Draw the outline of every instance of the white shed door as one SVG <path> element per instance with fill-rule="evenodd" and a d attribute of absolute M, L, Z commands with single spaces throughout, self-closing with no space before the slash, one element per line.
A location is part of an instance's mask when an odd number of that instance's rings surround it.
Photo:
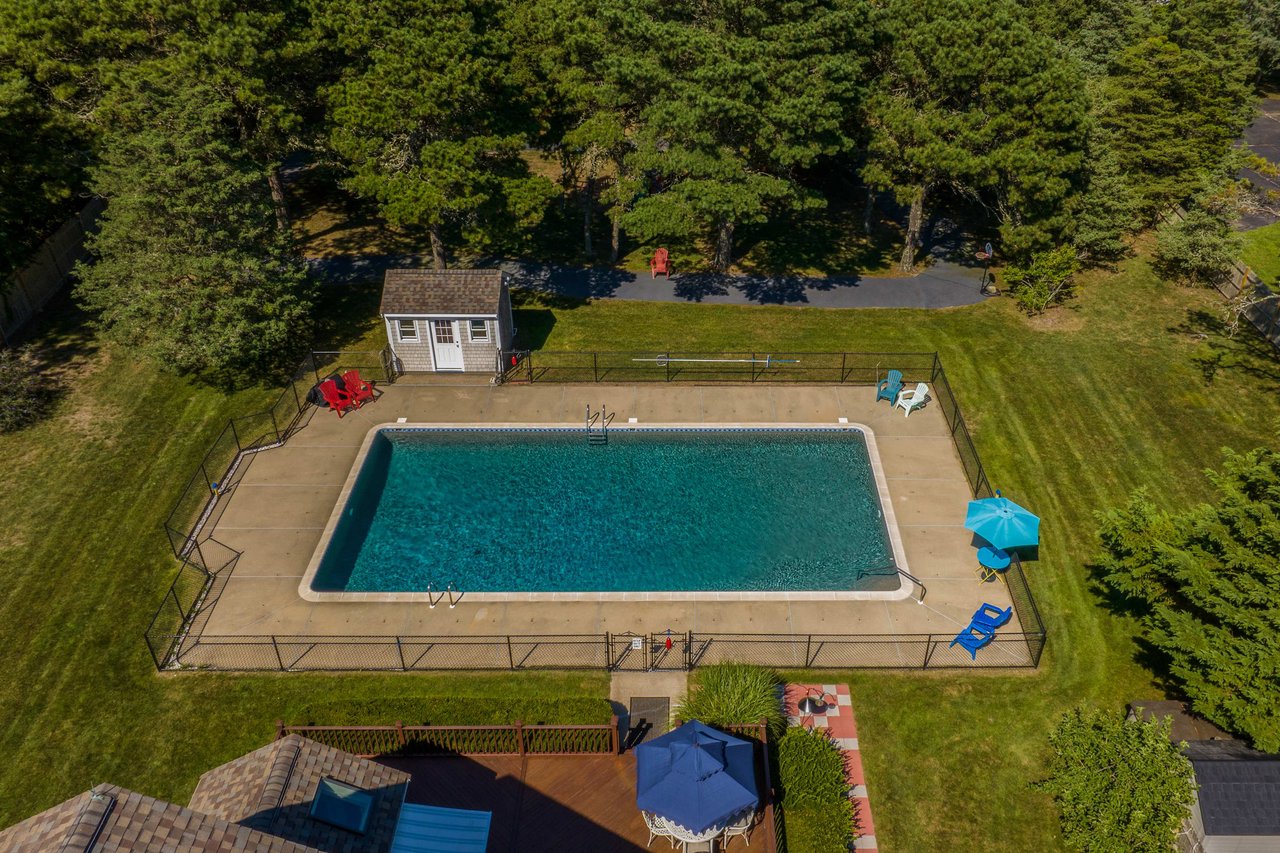
<path fill-rule="evenodd" d="M 431 320 L 431 325 L 435 370 L 463 370 L 464 365 L 460 332 L 457 321 L 437 320 Z"/>

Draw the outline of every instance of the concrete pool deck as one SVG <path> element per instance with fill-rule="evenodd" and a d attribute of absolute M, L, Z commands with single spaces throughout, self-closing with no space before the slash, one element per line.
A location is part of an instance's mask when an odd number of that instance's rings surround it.
<path fill-rule="evenodd" d="M 364 636 L 495 635 L 696 632 L 783 634 L 955 634 L 983 601 L 1005 608 L 1012 604 L 1005 584 L 979 582 L 970 534 L 962 525 L 971 493 L 940 407 L 933 403 L 907 417 L 884 402 L 874 404 L 874 389 L 867 386 L 469 385 L 452 384 L 388 386 L 377 401 L 340 419 L 329 411 L 309 410 L 301 428 L 281 447 L 253 454 L 242 464 L 212 520 L 212 538 L 242 553 L 218 584 L 218 594 L 199 630 L 205 638 L 280 635 Z M 620 425 L 628 422 L 709 424 L 836 423 L 840 417 L 869 426 L 874 432 L 910 570 L 928 589 L 925 601 L 734 601 L 732 592 L 715 601 L 468 601 L 466 593 L 454 609 L 415 602 L 308 602 L 299 595 L 299 586 L 366 434 L 374 426 L 403 418 L 410 423 L 554 424 L 578 422 L 587 404 L 606 403 Z M 1016 646 L 993 646 L 981 653 L 1010 657 L 1015 666 Z M 1020 631 L 1016 617 L 1001 633 Z"/>

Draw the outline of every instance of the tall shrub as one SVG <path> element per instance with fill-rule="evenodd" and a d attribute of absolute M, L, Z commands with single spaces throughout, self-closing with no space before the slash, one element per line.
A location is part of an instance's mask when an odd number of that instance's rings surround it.
<path fill-rule="evenodd" d="M 1192 802 L 1193 786 L 1191 764 L 1169 740 L 1170 721 L 1130 722 L 1119 715 L 1107 711 L 1075 709 L 1064 717 L 1050 737 L 1049 777 L 1036 786 L 1053 796 L 1059 810 L 1064 839 L 1074 849 L 1102 853 L 1164 853 L 1173 849 L 1174 840 Z"/>

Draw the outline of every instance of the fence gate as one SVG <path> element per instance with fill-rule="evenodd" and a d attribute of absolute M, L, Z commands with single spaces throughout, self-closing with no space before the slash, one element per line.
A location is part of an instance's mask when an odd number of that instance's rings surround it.
<path fill-rule="evenodd" d="M 607 634 L 610 651 L 609 658 L 609 669 L 617 671 L 647 671 L 649 660 L 646 635 L 625 633 L 625 634 Z"/>
<path fill-rule="evenodd" d="M 389 346 L 382 349 L 379 354 L 387 384 L 393 383 L 400 374 L 399 364 L 391 348 Z"/>
<path fill-rule="evenodd" d="M 639 672 L 657 670 L 688 670 L 690 635 L 685 633 L 670 633 L 662 632 L 650 634 L 630 633 L 607 635 L 610 651 L 609 669 L 616 671 Z"/>

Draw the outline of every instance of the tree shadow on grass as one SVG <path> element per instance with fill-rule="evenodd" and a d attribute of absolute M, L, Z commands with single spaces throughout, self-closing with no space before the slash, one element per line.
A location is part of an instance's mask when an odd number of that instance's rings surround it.
<path fill-rule="evenodd" d="M 368 279 L 338 287 L 318 287 L 313 317 L 312 349 L 339 350 L 355 347 L 369 348 L 368 340 L 381 325 L 379 310 L 383 282 L 377 279 Z"/>
<path fill-rule="evenodd" d="M 1205 385 L 1213 385 L 1220 371 L 1240 371 L 1252 377 L 1276 384 L 1274 390 L 1280 389 L 1280 356 L 1273 345 L 1245 320 L 1232 336 L 1227 322 L 1221 314 L 1203 309 L 1194 309 L 1189 311 L 1183 323 L 1170 328 L 1170 332 L 1189 336 L 1202 342 L 1201 350 L 1192 356 L 1204 379 Z"/>
<path fill-rule="evenodd" d="M 1111 614 L 1128 620 L 1137 630 L 1133 637 L 1135 648 L 1133 661 L 1150 673 L 1157 688 L 1167 694 L 1175 693 L 1181 688 L 1171 674 L 1171 662 L 1167 654 L 1148 641 L 1142 633 L 1141 621 L 1149 612 L 1149 606 L 1144 602 L 1115 589 L 1105 580 L 1106 568 L 1096 560 L 1085 563 L 1088 582 L 1088 589 L 1097 599 L 1099 606 Z"/>

